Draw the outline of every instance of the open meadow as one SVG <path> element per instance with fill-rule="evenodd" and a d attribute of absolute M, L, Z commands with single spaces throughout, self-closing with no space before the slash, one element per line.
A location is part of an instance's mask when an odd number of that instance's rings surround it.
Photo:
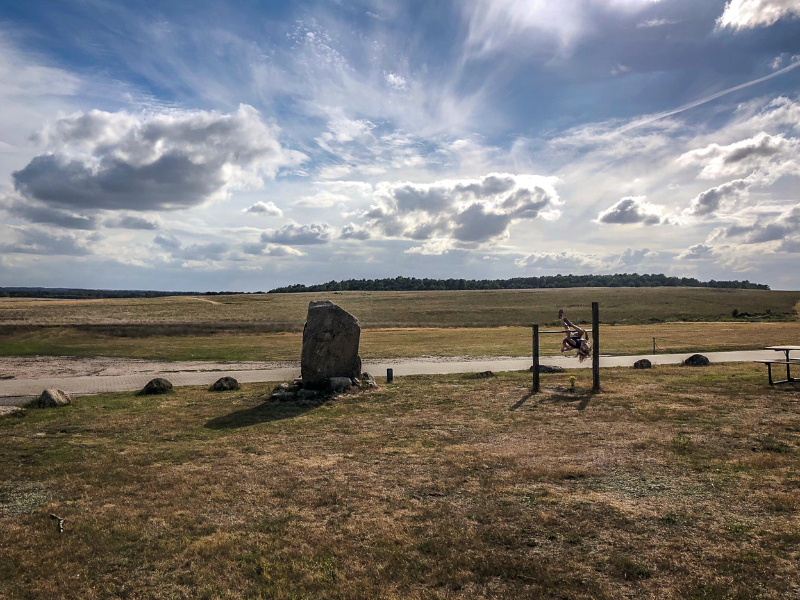
<path fill-rule="evenodd" d="M 416 599 L 499 598 L 619 599 L 800 599 L 800 383 L 769 387 L 764 366 L 747 363 L 704 367 L 659 366 L 651 370 L 603 369 L 601 393 L 593 394 L 587 369 L 542 375 L 542 394 L 530 395 L 531 373 L 502 373 L 483 379 L 470 375 L 411 376 L 319 403 L 269 401 L 272 384 L 247 384 L 238 391 L 217 393 L 185 386 L 159 397 L 122 393 L 78 397 L 71 406 L 0 416 L 0 599 Z M 799 292 L 661 288 L 466 292 L 300 294 L 85 301 L 0 300 L 0 354 L 127 357 L 166 360 L 298 360 L 307 302 L 328 297 L 360 317 L 362 358 L 433 356 L 524 356 L 530 354 L 531 322 L 552 329 L 559 306 L 575 321 L 588 322 L 591 301 L 600 301 L 603 354 L 652 353 L 683 352 L 761 348 L 773 344 L 800 344 Z M 542 355 L 558 354 L 560 334 L 542 339 Z M 50 514 L 66 519 L 62 534 Z"/>
<path fill-rule="evenodd" d="M 589 323 L 591 301 L 599 301 L 603 328 L 602 352 L 608 354 L 652 353 L 655 338 L 657 352 L 679 352 L 748 349 L 800 341 L 799 292 L 692 288 L 596 288 L 584 289 L 503 290 L 447 292 L 336 292 L 329 294 L 273 294 L 109 300 L 0 300 L 0 356 L 58 355 L 63 356 L 107 356 L 172 360 L 297 360 L 301 345 L 301 332 L 310 300 L 330 299 L 357 316 L 363 325 L 361 355 L 365 358 L 386 358 L 426 356 L 522 356 L 530 354 L 530 323 L 557 329 L 556 314 L 561 307 L 574 322 Z M 543 354 L 558 354 L 558 339 L 542 343 Z"/>
<path fill-rule="evenodd" d="M 602 394 L 589 395 L 590 375 L 575 371 L 576 389 L 570 392 L 570 372 L 543 376 L 544 394 L 530 396 L 528 373 L 505 373 L 486 380 L 467 375 L 401 378 L 374 390 L 344 395 L 322 405 L 267 402 L 270 385 L 250 385 L 237 392 L 214 393 L 198 388 L 180 388 L 165 396 L 101 395 L 78 398 L 72 406 L 0 419 L 0 598 L 286 598 L 527 598 L 780 599 L 800 597 L 800 387 L 769 388 L 763 370 L 747 364 L 703 368 L 661 367 L 645 372 L 623 369 L 604 369 Z M 58 534 L 50 513 L 65 518 L 65 532 Z"/>

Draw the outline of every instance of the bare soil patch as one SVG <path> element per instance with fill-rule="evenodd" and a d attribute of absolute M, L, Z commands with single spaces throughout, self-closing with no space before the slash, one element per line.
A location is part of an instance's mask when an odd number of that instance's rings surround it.
<path fill-rule="evenodd" d="M 155 372 L 181 372 L 226 371 L 268 369 L 299 366 L 299 361 L 235 361 L 231 362 L 219 361 L 214 362 L 200 361 L 177 361 L 173 362 L 109 357 L 65 357 L 37 356 L 35 357 L 0 357 L 0 377 L 19 379 L 35 379 L 51 377 L 102 376 L 116 376 Z"/>

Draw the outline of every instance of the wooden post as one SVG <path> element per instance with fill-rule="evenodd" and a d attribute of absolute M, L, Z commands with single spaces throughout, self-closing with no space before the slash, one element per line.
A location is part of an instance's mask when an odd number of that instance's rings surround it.
<path fill-rule="evenodd" d="M 540 393 L 539 366 L 539 325 L 535 323 L 532 327 L 532 358 L 533 362 L 532 367 L 533 378 L 532 393 Z"/>
<path fill-rule="evenodd" d="M 656 339 L 657 338 L 653 337 L 653 353 L 655 356 L 656 352 Z"/>
<path fill-rule="evenodd" d="M 600 382 L 599 359 L 600 355 L 599 312 L 599 302 L 592 302 L 592 338 L 593 342 L 592 347 L 592 361 L 593 383 L 592 392 L 600 392 Z"/>

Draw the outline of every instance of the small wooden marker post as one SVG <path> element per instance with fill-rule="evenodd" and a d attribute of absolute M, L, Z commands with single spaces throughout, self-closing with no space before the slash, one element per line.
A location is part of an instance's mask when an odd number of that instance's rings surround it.
<path fill-rule="evenodd" d="M 592 393 L 600 392 L 600 384 L 599 361 L 600 356 L 599 345 L 600 340 L 599 327 L 599 302 L 592 302 L 592 360 L 593 382 Z"/>
<path fill-rule="evenodd" d="M 540 393 L 539 362 L 539 325 L 535 323 L 532 327 L 532 353 L 533 363 L 532 367 L 533 377 L 532 393 Z"/>

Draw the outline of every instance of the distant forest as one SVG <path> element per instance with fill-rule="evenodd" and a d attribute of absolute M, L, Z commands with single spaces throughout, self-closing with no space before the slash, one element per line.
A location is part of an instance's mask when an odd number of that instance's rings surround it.
<path fill-rule="evenodd" d="M 267 293 L 290 293 L 344 291 L 409 291 L 464 290 L 527 289 L 591 287 L 698 287 L 770 290 L 769 286 L 748 281 L 720 281 L 712 280 L 705 282 L 692 278 L 669 277 L 662 274 L 635 274 L 596 275 L 562 275 L 489 280 L 441 279 L 402 277 L 379 279 L 353 279 L 306 286 L 298 284 L 273 289 Z M 169 296 L 232 295 L 253 293 L 260 294 L 265 292 L 218 291 L 192 292 L 142 290 L 108 290 L 32 287 L 0 287 L 0 298 L 89 299 L 112 298 L 153 298 Z"/>
<path fill-rule="evenodd" d="M 1 287 L 0 292 L 0 297 L 23 298 L 66 299 L 89 299 L 112 298 L 150 298 L 183 295 L 198 295 L 198 292 L 183 292 L 136 290 L 103 290 L 60 288 L 26 287 Z"/>
<path fill-rule="evenodd" d="M 489 280 L 437 279 L 406 277 L 379 279 L 354 279 L 330 282 L 309 286 L 298 284 L 273 289 L 268 293 L 288 293 L 342 291 L 413 291 L 523 289 L 594 287 L 698 287 L 769 290 L 769 285 L 752 283 L 748 280 L 740 281 L 720 281 L 712 280 L 704 282 L 693 278 L 667 276 L 663 274 L 626 274 L 605 275 L 562 275 Z"/>

